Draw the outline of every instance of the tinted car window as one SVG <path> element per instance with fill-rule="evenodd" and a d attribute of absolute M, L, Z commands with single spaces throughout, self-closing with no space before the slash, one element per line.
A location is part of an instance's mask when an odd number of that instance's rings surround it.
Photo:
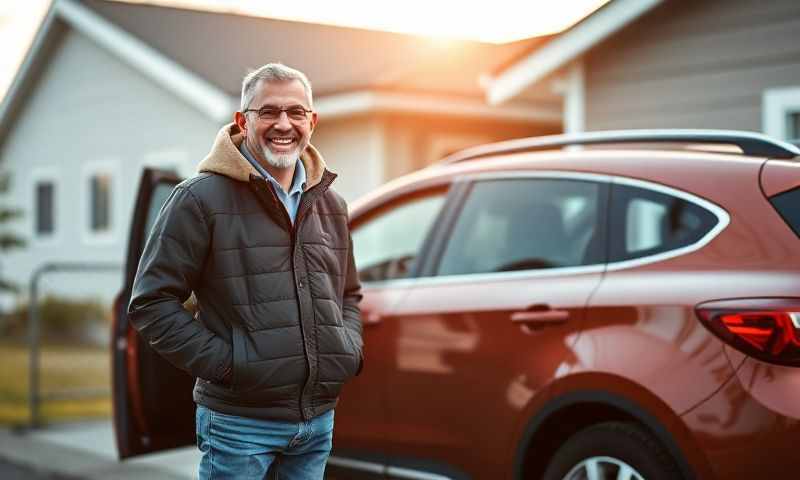
<path fill-rule="evenodd" d="M 464 204 L 445 248 L 437 273 L 443 275 L 497 272 L 577 266 L 601 262 L 602 235 L 598 235 L 598 215 L 602 186 L 595 182 L 555 179 L 527 178 L 483 181 L 475 183 Z"/>
<path fill-rule="evenodd" d="M 383 207 L 367 221 L 356 226 L 352 233 L 355 260 L 361 281 L 378 281 L 407 277 L 427 235 L 440 211 L 444 203 L 446 191 L 437 191 L 404 199 L 393 203 L 387 207 Z"/>
<path fill-rule="evenodd" d="M 800 187 L 795 189 L 779 194 L 770 198 L 770 202 L 796 234 L 800 237 Z"/>
<path fill-rule="evenodd" d="M 619 261 L 639 258 L 685 247 L 698 241 L 716 225 L 718 220 L 714 214 L 691 202 L 671 195 L 634 186 L 615 184 L 612 190 L 612 197 L 610 244 L 610 261 Z"/>
<path fill-rule="evenodd" d="M 148 206 L 147 216 L 143 231 L 148 235 L 151 230 L 160 211 L 165 202 L 175 187 L 175 184 L 165 183 L 159 183 L 155 185 L 150 202 Z"/>

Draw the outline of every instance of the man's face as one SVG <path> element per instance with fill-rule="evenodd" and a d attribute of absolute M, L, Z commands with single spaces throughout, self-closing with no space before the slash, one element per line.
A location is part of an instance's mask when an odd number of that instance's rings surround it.
<path fill-rule="evenodd" d="M 237 112 L 236 122 L 245 134 L 247 145 L 252 153 L 276 168 L 287 168 L 293 166 L 308 144 L 317 120 L 316 112 L 308 113 L 303 119 L 293 118 L 287 112 L 280 113 L 276 119 L 261 118 L 257 112 L 251 111 L 244 114 Z M 256 86 L 255 95 L 247 109 L 257 110 L 267 107 L 287 108 L 295 106 L 310 109 L 303 85 L 299 80 L 281 82 L 259 82 Z"/>

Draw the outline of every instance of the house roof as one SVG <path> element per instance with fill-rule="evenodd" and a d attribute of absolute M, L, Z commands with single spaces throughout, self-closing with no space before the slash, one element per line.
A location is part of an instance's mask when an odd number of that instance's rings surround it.
<path fill-rule="evenodd" d="M 499 45 L 472 41 L 433 42 L 420 36 L 231 14 L 102 0 L 83 0 L 83 4 L 128 32 L 231 95 L 238 96 L 242 77 L 250 70 L 271 61 L 279 61 L 304 71 L 312 81 L 315 97 L 349 91 L 369 89 L 413 90 L 461 95 L 482 96 L 483 92 L 478 83 L 478 75 L 491 71 L 543 42 L 542 37 Z"/>
<path fill-rule="evenodd" d="M 525 103 L 497 108 L 488 107 L 483 100 L 484 92 L 479 82 L 483 75 L 498 69 L 546 41 L 546 36 L 499 45 L 473 41 L 435 42 L 420 36 L 214 12 L 104 0 L 54 0 L 22 65 L 0 106 L 0 142 L 13 113 L 18 110 L 52 51 L 56 38 L 67 29 L 76 29 L 217 121 L 226 121 L 237 108 L 242 77 L 250 70 L 268 62 L 279 61 L 304 71 L 312 81 L 316 109 L 328 117 L 378 110 L 437 113 L 549 122 L 560 122 L 560 107 L 544 103 Z"/>
<path fill-rule="evenodd" d="M 546 41 L 529 47 L 529 51 L 516 61 L 496 71 L 492 78 L 485 83 L 486 96 L 489 104 L 495 105 L 508 101 L 539 81 L 580 56 L 599 43 L 639 18 L 644 14 L 660 4 L 664 0 L 611 0 L 611 1 L 566 31 L 552 37 Z"/>

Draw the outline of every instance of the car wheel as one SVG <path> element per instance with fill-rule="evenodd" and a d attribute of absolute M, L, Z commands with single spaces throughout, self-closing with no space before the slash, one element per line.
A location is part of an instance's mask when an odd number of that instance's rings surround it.
<path fill-rule="evenodd" d="M 556 451 L 545 472 L 543 480 L 673 480 L 683 478 L 673 458 L 654 436 L 632 422 L 606 422 L 586 428 L 573 435 Z"/>

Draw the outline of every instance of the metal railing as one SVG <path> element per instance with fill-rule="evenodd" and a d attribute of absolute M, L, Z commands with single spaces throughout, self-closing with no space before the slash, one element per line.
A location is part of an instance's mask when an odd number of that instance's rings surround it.
<path fill-rule="evenodd" d="M 59 272 L 109 272 L 120 271 L 122 266 L 118 264 L 98 262 L 52 262 L 44 264 L 35 270 L 31 277 L 29 285 L 28 332 L 29 360 L 29 407 L 30 415 L 29 428 L 36 428 L 42 425 L 40 411 L 42 401 L 49 400 L 79 399 L 105 397 L 110 396 L 110 388 L 85 388 L 64 390 L 43 395 L 40 389 L 40 350 L 41 330 L 38 305 L 40 281 L 47 274 Z"/>

